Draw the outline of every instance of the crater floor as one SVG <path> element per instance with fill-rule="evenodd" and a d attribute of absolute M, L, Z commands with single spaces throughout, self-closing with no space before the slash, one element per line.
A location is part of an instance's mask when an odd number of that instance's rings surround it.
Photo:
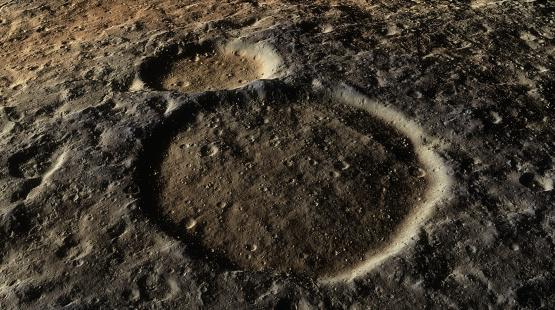
<path fill-rule="evenodd" d="M 422 198 L 426 185 L 425 172 L 418 162 L 410 142 L 393 128 L 361 111 L 341 104 L 271 102 L 267 103 L 254 102 L 250 104 L 223 105 L 210 112 L 201 112 L 175 136 L 161 157 L 157 183 L 159 215 L 168 218 L 183 235 L 197 239 L 206 250 L 219 252 L 243 270 L 260 270 L 320 275 L 332 275 L 357 264 L 384 245 Z"/>
<path fill-rule="evenodd" d="M 162 74 L 161 80 L 161 89 L 168 90 L 175 90 L 187 93 L 194 93 L 211 90 L 233 89 L 243 86 L 263 76 L 260 70 L 258 62 L 250 58 L 239 55 L 239 53 L 225 53 L 214 51 L 197 54 L 193 57 L 182 58 L 171 64 L 170 69 Z"/>

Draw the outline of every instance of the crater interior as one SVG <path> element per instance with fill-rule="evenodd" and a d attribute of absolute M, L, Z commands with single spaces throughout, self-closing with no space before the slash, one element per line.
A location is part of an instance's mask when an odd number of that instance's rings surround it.
<path fill-rule="evenodd" d="M 211 51 L 198 54 L 191 58 L 185 58 L 178 61 L 173 64 L 170 71 L 165 75 L 162 81 L 162 88 L 166 90 L 176 90 L 184 92 L 200 92 L 208 90 L 234 89 L 245 85 L 254 80 L 258 79 L 262 76 L 259 68 L 259 64 L 256 60 L 242 56 L 238 53 L 228 54 L 216 51 Z"/>
<path fill-rule="evenodd" d="M 239 268 L 245 270 L 289 272 L 318 276 L 331 275 L 359 264 L 371 253 L 378 251 L 386 244 L 424 194 L 428 181 L 424 170 L 409 139 L 390 126 L 357 108 L 334 102 L 312 100 L 295 102 L 257 102 L 226 104 L 196 112 L 172 138 L 159 158 L 152 174 L 155 178 L 153 186 L 156 199 L 155 216 L 164 218 L 174 231 L 197 242 L 203 250 L 223 256 Z"/>
<path fill-rule="evenodd" d="M 188 93 L 197 93 L 207 91 L 234 89 L 242 87 L 255 80 L 272 77 L 276 70 L 276 67 L 280 61 L 273 51 L 262 44 L 251 45 L 238 41 L 234 41 L 224 46 L 208 42 L 200 44 L 188 44 L 172 46 L 152 59 L 142 65 L 140 76 L 141 80 L 149 87 L 160 90 L 170 90 Z"/>

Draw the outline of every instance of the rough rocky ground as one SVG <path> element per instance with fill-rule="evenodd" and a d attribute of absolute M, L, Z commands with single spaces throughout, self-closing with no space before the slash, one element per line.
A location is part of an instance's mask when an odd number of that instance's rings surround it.
<path fill-rule="evenodd" d="M 214 111 L 202 111 L 194 116 L 192 124 L 186 122 L 184 127 L 168 145 L 160 147 L 169 151 L 147 162 L 160 162 L 160 168 L 150 172 L 146 178 L 156 180 L 151 188 L 158 190 L 147 195 L 160 196 L 152 203 L 161 207 L 152 218 L 169 218 L 176 230 L 200 240 L 202 245 L 237 264 L 235 268 L 260 271 L 331 275 L 363 260 L 367 252 L 376 251 L 389 237 L 423 195 L 426 184 L 421 168 L 409 142 L 401 135 L 363 112 L 340 105 L 332 107 L 323 103 L 315 104 L 300 102 L 284 103 L 276 100 L 273 105 L 253 102 L 216 107 Z"/>
<path fill-rule="evenodd" d="M 525 1 L 177 1 L 4 1 L 0 3 L 0 241 L 0 309 L 37 308 L 265 308 L 288 309 L 337 308 L 555 308 L 554 228 L 555 80 L 555 3 L 547 0 Z M 164 153 L 152 142 L 185 106 L 258 97 L 282 99 L 287 89 L 306 89 L 314 79 L 349 85 L 373 99 L 398 109 L 441 142 L 436 150 L 448 166 L 454 181 L 448 202 L 441 204 L 408 246 L 370 272 L 352 282 L 329 285 L 303 275 L 232 269 L 150 216 L 148 202 L 144 196 L 146 155 Z M 142 64 L 176 42 L 227 41 L 241 37 L 273 46 L 283 60 L 284 72 L 270 81 L 256 82 L 242 89 L 193 94 L 133 87 Z"/>

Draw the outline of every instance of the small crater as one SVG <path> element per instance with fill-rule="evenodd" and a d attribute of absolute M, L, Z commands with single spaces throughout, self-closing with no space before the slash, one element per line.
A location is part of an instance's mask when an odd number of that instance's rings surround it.
<path fill-rule="evenodd" d="M 213 144 L 209 144 L 202 147 L 201 146 L 200 153 L 202 157 L 211 157 L 216 155 L 219 151 L 219 149 L 217 145 Z"/>
<path fill-rule="evenodd" d="M 131 298 L 142 301 L 161 300 L 171 292 L 171 288 L 161 275 L 155 274 L 153 271 L 153 274 L 144 275 L 140 277 L 137 281 L 136 285 L 138 290 L 131 295 L 136 295 Z"/>
<path fill-rule="evenodd" d="M 0 216 L 0 237 L 3 233 L 7 236 L 14 235 L 18 235 L 23 233 L 29 229 L 31 225 L 31 217 L 28 213 L 23 204 L 18 204 L 13 207 L 7 210 L 2 210 L 4 211 Z"/>
<path fill-rule="evenodd" d="M 39 299 L 42 295 L 44 291 L 42 290 L 45 289 L 41 286 L 27 285 L 22 286 L 22 287 L 17 289 L 15 293 L 16 295 L 23 304 L 29 304 Z"/>
<path fill-rule="evenodd" d="M 522 174 L 520 178 L 519 177 L 519 182 L 524 186 L 535 192 L 544 192 L 553 190 L 554 186 L 554 182 L 553 179 L 530 172 L 525 172 L 527 173 Z"/>
<path fill-rule="evenodd" d="M 65 237 L 62 242 L 62 243 L 55 252 L 55 255 L 59 258 L 64 258 L 68 256 L 70 252 L 70 250 L 79 244 L 78 242 L 73 235 L 72 235 Z"/>
<path fill-rule="evenodd" d="M 490 116 L 490 120 L 493 124 L 497 125 L 501 123 L 503 120 L 503 119 L 500 115 L 500 114 L 495 111 L 490 111 L 489 116 Z"/>
<path fill-rule="evenodd" d="M 19 121 L 21 117 L 19 113 L 17 111 L 15 107 L 4 107 L 4 112 L 6 116 L 9 121 L 15 122 Z"/>
<path fill-rule="evenodd" d="M 419 167 L 412 167 L 410 170 L 411 175 L 416 176 L 414 177 L 422 178 L 426 176 L 427 174 L 425 170 Z"/>
<path fill-rule="evenodd" d="M 194 219 L 190 219 L 188 220 L 187 220 L 185 224 L 185 228 L 188 230 L 192 230 L 197 225 L 197 221 Z"/>
<path fill-rule="evenodd" d="M 155 98 L 151 98 L 147 100 L 146 104 L 151 108 L 157 112 L 157 113 L 162 114 L 166 111 L 167 105 L 166 101 L 162 98 L 157 97 Z"/>
<path fill-rule="evenodd" d="M 115 239 L 119 238 L 122 234 L 124 234 L 127 228 L 127 225 L 125 221 L 124 220 L 120 220 L 115 224 L 108 228 L 107 233 L 110 239 Z"/>
<path fill-rule="evenodd" d="M 51 164 L 51 157 L 55 147 L 52 145 L 40 145 L 28 148 L 17 153 L 8 158 L 8 172 L 12 177 L 23 178 L 35 178 L 39 177 L 48 169 Z"/>
<path fill-rule="evenodd" d="M 11 196 L 11 202 L 26 200 L 33 190 L 41 185 L 44 180 L 49 177 L 54 171 L 58 169 L 65 159 L 65 153 L 58 155 L 54 145 L 46 144 L 48 145 L 40 145 L 31 147 L 17 153 L 8 158 L 7 164 L 9 174 L 18 180 L 14 181 L 19 183 L 19 187 Z"/>
<path fill-rule="evenodd" d="M 206 42 L 199 44 L 181 44 L 170 47 L 158 55 L 145 61 L 138 72 L 140 81 L 136 81 L 134 88 L 138 88 L 140 84 L 158 90 L 171 90 L 189 93 L 240 88 L 255 80 L 271 78 L 276 74 L 281 60 L 271 49 L 262 45 L 247 45 L 236 41 L 224 46 L 213 42 Z"/>
<path fill-rule="evenodd" d="M 326 34 L 334 31 L 334 27 L 332 25 L 328 24 L 324 25 L 323 24 L 320 28 L 322 33 Z"/>
<path fill-rule="evenodd" d="M 11 198 L 11 202 L 15 202 L 21 200 L 25 200 L 28 196 L 29 194 L 32 190 L 40 185 L 42 181 L 42 178 L 38 177 L 39 178 L 35 178 L 24 180 L 21 185 L 19 189 L 12 194 Z"/>

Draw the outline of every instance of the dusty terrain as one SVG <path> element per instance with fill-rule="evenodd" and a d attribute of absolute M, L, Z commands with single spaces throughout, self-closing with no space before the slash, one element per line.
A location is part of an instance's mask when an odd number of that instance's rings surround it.
<path fill-rule="evenodd" d="M 551 1 L 400 1 L 290 1 L 29 1 L 3 0 L 0 5 L 0 309 L 179 308 L 365 309 L 370 308 L 514 308 L 547 309 L 555 307 L 555 190 L 555 73 L 555 4 Z"/>
<path fill-rule="evenodd" d="M 202 54 L 198 54 L 193 58 L 186 58 L 177 62 L 171 67 L 167 77 L 164 77 L 161 89 L 168 90 L 175 90 L 187 93 L 192 93 L 213 90 L 234 89 L 246 85 L 254 80 L 261 78 L 258 72 L 258 65 L 252 60 L 236 55 L 224 55 L 214 52 L 209 52 Z"/>
<path fill-rule="evenodd" d="M 242 269 L 267 270 L 302 273 L 335 273 L 363 260 L 366 253 L 379 247 L 391 234 L 424 192 L 426 179 L 418 176 L 422 171 L 408 141 L 364 113 L 351 110 L 339 111 L 337 106 L 332 110 L 324 104 L 259 104 L 250 102 L 217 110 L 209 114 L 198 114 L 193 124 L 172 140 L 167 154 L 162 155 L 158 200 L 162 207 L 161 216 L 168 217 L 181 230 L 199 238 L 204 246 L 228 258 Z"/>

